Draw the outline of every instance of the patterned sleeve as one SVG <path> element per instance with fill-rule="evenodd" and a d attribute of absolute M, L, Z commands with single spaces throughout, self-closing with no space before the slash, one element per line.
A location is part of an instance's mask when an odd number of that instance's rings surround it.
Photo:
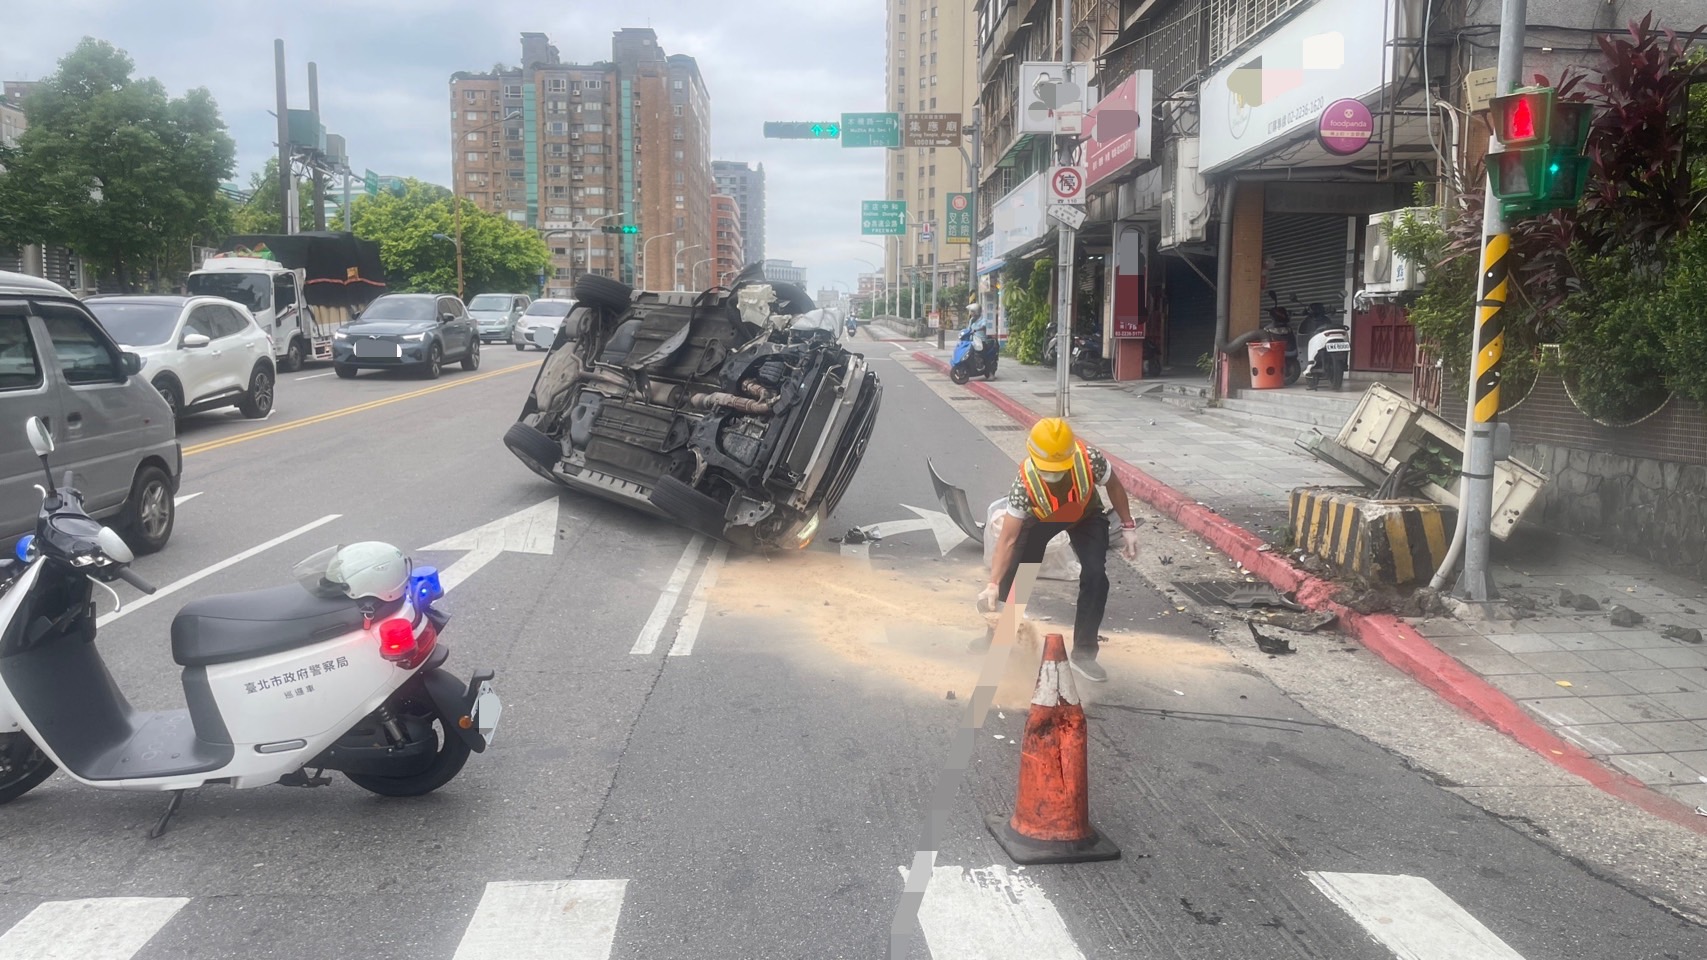
<path fill-rule="evenodd" d="M 1030 515 L 1032 511 L 1031 499 L 1022 479 L 1016 479 L 1008 497 L 1007 513 L 1011 516 L 1022 519 Z"/>
<path fill-rule="evenodd" d="M 1106 484 L 1111 474 L 1111 466 L 1106 457 L 1097 449 L 1087 447 L 1088 459 L 1090 465 L 1093 485 L 1098 486 Z"/>

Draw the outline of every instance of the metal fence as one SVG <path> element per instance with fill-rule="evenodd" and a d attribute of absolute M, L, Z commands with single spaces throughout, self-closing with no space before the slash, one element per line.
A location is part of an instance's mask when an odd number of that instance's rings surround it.
<path fill-rule="evenodd" d="M 1271 23 L 1292 11 L 1308 4 L 1312 0 L 1205 0 L 1209 29 L 1209 58 L 1212 62 L 1231 52 Z"/>

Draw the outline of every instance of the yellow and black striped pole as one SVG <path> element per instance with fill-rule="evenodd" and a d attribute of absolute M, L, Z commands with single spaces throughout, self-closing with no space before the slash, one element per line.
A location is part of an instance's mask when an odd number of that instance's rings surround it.
<path fill-rule="evenodd" d="M 1510 233 L 1501 232 L 1486 236 L 1482 253 L 1482 268 L 1475 335 L 1474 382 L 1472 416 L 1475 423 L 1492 423 L 1500 409 L 1500 378 L 1504 347 L 1504 321 L 1501 315 L 1508 298 L 1510 275 L 1509 257 Z"/>

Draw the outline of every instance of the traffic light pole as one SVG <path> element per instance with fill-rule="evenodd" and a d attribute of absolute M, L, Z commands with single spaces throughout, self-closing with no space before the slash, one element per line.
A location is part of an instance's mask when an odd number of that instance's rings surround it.
<path fill-rule="evenodd" d="M 1056 415 L 1063 418 L 1070 416 L 1070 384 L 1068 375 L 1071 359 L 1071 315 L 1073 299 L 1072 281 L 1074 252 L 1076 247 L 1076 230 L 1065 223 L 1058 223 L 1056 330 L 1057 348 L 1056 384 L 1057 388 Z M 1061 0 L 1061 29 L 1064 82 L 1070 85 L 1074 80 L 1072 44 L 1073 27 L 1072 0 Z M 1071 163 L 1074 146 L 1071 138 L 1058 137 L 1059 164 L 1066 165 Z"/>
<path fill-rule="evenodd" d="M 1495 432 L 1500 404 L 1500 380 L 1505 340 L 1503 310 L 1513 284 L 1509 227 L 1489 177 L 1484 179 L 1484 220 L 1466 430 L 1466 445 L 1460 489 L 1461 524 L 1464 531 L 1464 566 L 1457 585 L 1458 598 L 1472 602 L 1486 602 L 1497 598 L 1489 563 L 1495 463 Z M 1496 87 L 1501 95 L 1517 87 L 1522 70 L 1527 0 L 1502 0 Z"/>

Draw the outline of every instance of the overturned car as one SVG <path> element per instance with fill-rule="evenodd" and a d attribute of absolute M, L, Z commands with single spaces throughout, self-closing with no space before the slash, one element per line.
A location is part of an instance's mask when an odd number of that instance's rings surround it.
<path fill-rule="evenodd" d="M 562 485 L 634 506 L 743 548 L 804 547 L 842 497 L 863 457 L 880 406 L 881 383 L 864 358 L 838 346 L 836 314 L 819 309 L 793 284 L 767 282 L 756 264 L 742 273 L 726 291 L 632 293 L 625 284 L 594 275 L 583 276 L 575 288 L 576 307 L 560 328 L 519 417 L 505 435 L 506 446 L 535 473 Z"/>

